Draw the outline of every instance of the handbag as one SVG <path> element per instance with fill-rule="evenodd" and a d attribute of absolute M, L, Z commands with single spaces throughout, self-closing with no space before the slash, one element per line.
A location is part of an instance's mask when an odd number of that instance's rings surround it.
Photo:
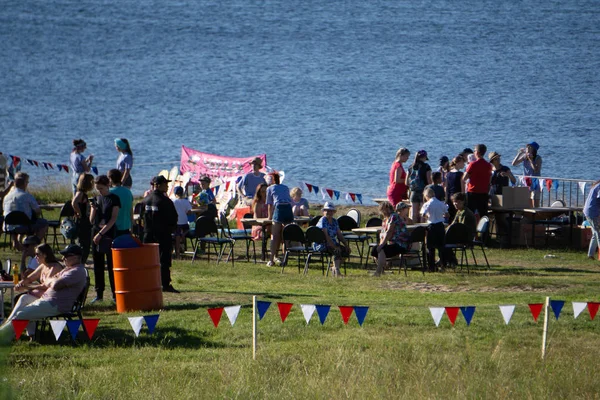
<path fill-rule="evenodd" d="M 78 228 L 77 224 L 75 220 L 71 218 L 65 218 L 61 221 L 60 230 L 61 234 L 63 235 L 65 239 L 73 240 L 77 238 L 78 234 Z"/>

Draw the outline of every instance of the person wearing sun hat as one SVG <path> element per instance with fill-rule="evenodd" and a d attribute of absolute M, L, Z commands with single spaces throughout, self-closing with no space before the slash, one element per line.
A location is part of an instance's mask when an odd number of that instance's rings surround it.
<path fill-rule="evenodd" d="M 410 211 L 410 218 L 416 223 L 420 222 L 420 209 L 424 201 L 423 192 L 426 186 L 432 184 L 432 169 L 426 162 L 428 159 L 428 153 L 424 150 L 419 150 L 416 154 L 413 164 L 409 167 L 406 179 L 406 184 L 410 191 L 410 200 L 412 207 Z"/>
<path fill-rule="evenodd" d="M 513 185 L 516 183 L 516 179 L 512 173 L 509 167 L 501 164 L 501 155 L 495 151 L 491 151 L 488 155 L 489 162 L 491 163 L 493 168 L 491 181 L 490 192 L 491 196 L 492 195 L 496 194 L 501 196 L 503 187 L 508 186 L 512 183 Z"/>
<path fill-rule="evenodd" d="M 82 248 L 75 244 L 70 244 L 59 253 L 63 256 L 63 261 L 65 268 L 52 277 L 47 280 L 45 284 L 47 288 L 40 299 L 33 302 L 14 314 L 13 319 L 33 321 L 38 320 L 68 312 L 70 312 L 77 298 L 84 288 L 86 284 L 86 279 L 87 275 L 84 266 L 81 262 Z M 11 320 L 6 320 L 0 328 L 0 344 L 9 344 L 15 333 Z"/>
<path fill-rule="evenodd" d="M 251 205 L 257 186 L 262 183 L 266 183 L 265 178 L 265 174 L 259 171 L 263 168 L 263 161 L 261 157 L 256 157 L 249 162 L 253 166 L 253 171 L 246 174 L 239 182 L 237 187 L 239 195 L 243 202 L 247 205 Z"/>
<path fill-rule="evenodd" d="M 517 166 L 523 163 L 524 175 L 530 189 L 532 202 L 532 207 L 539 207 L 541 191 L 539 183 L 536 185 L 533 177 L 537 177 L 541 176 L 542 162 L 542 157 L 538 155 L 539 145 L 537 142 L 533 141 L 528 143 L 525 148 L 520 148 L 512 163 L 513 166 Z"/>
<path fill-rule="evenodd" d="M 318 222 L 316 226 L 325 232 L 326 242 L 324 243 L 313 243 L 313 248 L 318 251 L 326 250 L 333 255 L 334 265 L 332 268 L 332 275 L 335 277 L 340 276 L 340 268 L 342 260 L 350 255 L 350 250 L 348 243 L 339 227 L 338 221 L 334 217 L 336 210 L 335 205 L 331 202 L 326 202 L 322 208 L 323 216 Z"/>

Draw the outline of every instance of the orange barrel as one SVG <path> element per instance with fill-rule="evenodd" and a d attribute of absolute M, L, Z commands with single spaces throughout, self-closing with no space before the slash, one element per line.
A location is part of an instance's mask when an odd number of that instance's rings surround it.
<path fill-rule="evenodd" d="M 112 253 L 117 312 L 158 310 L 163 307 L 163 300 L 161 280 L 159 252 L 159 244 L 149 243 L 136 248 L 113 248 Z"/>

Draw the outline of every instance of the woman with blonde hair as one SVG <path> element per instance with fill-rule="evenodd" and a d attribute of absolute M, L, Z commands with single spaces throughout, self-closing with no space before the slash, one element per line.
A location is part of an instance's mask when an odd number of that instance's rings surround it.
<path fill-rule="evenodd" d="M 290 193 L 292 200 L 292 208 L 294 216 L 309 216 L 309 205 L 308 200 L 302 197 L 303 191 L 299 187 L 295 187 L 291 189 Z"/>

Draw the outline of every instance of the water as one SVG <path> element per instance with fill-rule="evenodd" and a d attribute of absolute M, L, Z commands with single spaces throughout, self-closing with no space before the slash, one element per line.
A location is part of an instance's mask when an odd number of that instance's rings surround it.
<path fill-rule="evenodd" d="M 4 1 L 0 15 L 0 88 L 0 152 L 66 165 L 73 138 L 83 137 L 102 172 L 113 166 L 117 156 L 112 142 L 115 137 L 129 137 L 135 155 L 134 192 L 141 193 L 152 175 L 177 163 L 181 144 L 203 151 L 232 156 L 248 156 L 265 152 L 272 167 L 286 170 L 288 186 L 303 181 L 338 190 L 362 193 L 365 199 L 385 194 L 389 167 L 398 148 L 427 149 L 433 166 L 441 154 L 451 156 L 480 142 L 504 155 L 503 162 L 508 165 L 519 147 L 533 139 L 540 143 L 544 175 L 583 179 L 599 179 L 600 169 L 597 162 L 600 91 L 600 9 L 595 1 L 552 2 L 548 1 L 303 1 L 133 1 Z M 24 167 L 38 182 L 45 176 L 61 177 L 66 183 L 68 174 Z"/>

